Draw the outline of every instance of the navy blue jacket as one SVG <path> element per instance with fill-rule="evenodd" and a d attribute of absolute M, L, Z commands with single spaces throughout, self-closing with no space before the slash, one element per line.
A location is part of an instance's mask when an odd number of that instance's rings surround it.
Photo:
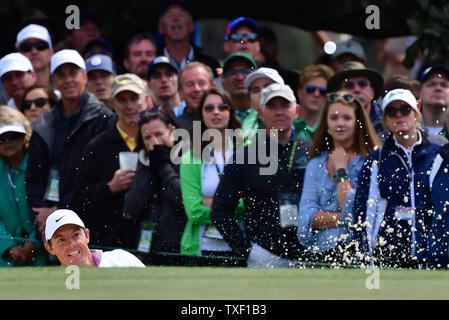
<path fill-rule="evenodd" d="M 423 212 L 416 212 L 415 218 L 407 220 L 395 218 L 396 207 L 416 207 L 416 199 L 420 195 L 416 193 L 418 183 L 416 176 L 425 173 L 428 169 L 439 150 L 439 146 L 428 141 L 426 133 L 421 132 L 422 142 L 414 147 L 411 156 L 411 164 L 403 149 L 397 146 L 392 134 L 388 137 L 383 148 L 375 151 L 369 155 L 364 164 L 359 177 L 354 204 L 354 218 L 353 223 L 357 226 L 354 231 L 354 237 L 359 243 L 361 249 L 364 254 L 369 253 L 368 246 L 368 231 L 367 226 L 363 224 L 367 221 L 367 203 L 369 195 L 371 179 L 371 169 L 374 161 L 378 161 L 379 172 L 377 179 L 381 198 L 388 200 L 383 218 L 379 224 L 378 234 L 374 234 L 373 241 L 378 243 L 373 250 L 372 255 L 375 264 L 384 267 L 416 267 L 426 255 L 426 243 L 429 220 L 427 216 L 420 216 Z"/>

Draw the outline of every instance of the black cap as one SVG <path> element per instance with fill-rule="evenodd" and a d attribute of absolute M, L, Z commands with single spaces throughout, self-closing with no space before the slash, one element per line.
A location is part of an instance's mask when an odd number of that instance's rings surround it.
<path fill-rule="evenodd" d="M 159 12 L 158 16 L 159 18 L 166 13 L 171 6 L 176 5 L 180 6 L 181 7 L 185 10 L 192 16 L 191 10 L 190 9 L 185 0 L 164 0 L 162 4 L 160 8 L 159 7 Z"/>
<path fill-rule="evenodd" d="M 419 78 L 419 80 L 422 84 L 423 83 L 433 74 L 438 73 L 443 74 L 449 81 L 449 69 L 443 65 L 434 65 L 425 69 L 421 74 Z"/>

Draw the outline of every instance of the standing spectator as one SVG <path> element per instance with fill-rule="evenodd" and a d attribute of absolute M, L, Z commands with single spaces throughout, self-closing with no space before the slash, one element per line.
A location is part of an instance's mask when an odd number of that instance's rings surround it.
<path fill-rule="evenodd" d="M 359 62 L 365 65 L 366 61 L 366 55 L 364 50 L 361 44 L 353 39 L 337 43 L 335 52 L 330 56 L 328 64 L 333 70 L 336 73 L 340 72 L 344 64 L 351 61 Z"/>
<path fill-rule="evenodd" d="M 86 65 L 88 80 L 86 89 L 92 93 L 96 96 L 98 100 L 102 101 L 106 106 L 110 107 L 109 102 L 111 95 L 111 88 L 114 78 L 116 74 L 116 68 L 114 63 L 110 57 L 105 55 L 98 54 L 92 56 L 86 60 Z"/>
<path fill-rule="evenodd" d="M 306 256 L 305 248 L 299 243 L 296 233 L 296 219 L 298 210 L 299 196 L 302 189 L 304 173 L 306 167 L 309 142 L 295 135 L 293 127 L 294 120 L 298 117 L 299 109 L 293 92 L 289 86 L 273 83 L 262 90 L 260 116 L 266 127 L 266 140 L 260 139 L 251 143 L 243 149 L 244 164 L 236 162 L 227 165 L 221 178 L 213 200 L 211 219 L 230 247 L 242 257 L 249 258 L 248 265 L 268 267 L 273 266 L 289 266 L 292 260 L 296 260 Z M 240 229 L 233 215 L 241 197 L 243 200 L 245 209 L 244 222 L 244 232 Z M 270 146 L 268 162 L 264 158 L 267 146 Z M 240 158 L 237 152 L 235 161 Z M 276 169 L 273 174 L 271 169 Z"/>
<path fill-rule="evenodd" d="M 421 129 L 420 124 L 422 117 L 417 105 L 416 99 L 410 91 L 403 89 L 395 89 L 386 94 L 382 102 L 383 116 L 383 122 L 391 132 L 382 149 L 375 151 L 369 155 L 363 166 L 359 176 L 353 208 L 355 238 L 359 243 L 362 254 L 370 258 L 371 263 L 384 267 L 396 267 L 409 268 L 423 265 L 427 250 L 426 228 L 424 223 L 429 219 L 427 211 L 423 217 L 416 209 L 419 186 L 417 176 L 426 172 L 430 166 L 439 150 L 439 146 L 428 141 L 426 132 Z"/>
<path fill-rule="evenodd" d="M 33 123 L 34 132 L 30 142 L 29 155 L 26 174 L 26 188 L 28 202 L 35 216 L 34 221 L 42 235 L 45 229 L 45 222 L 48 216 L 58 208 L 70 208 L 75 189 L 74 181 L 79 172 L 88 141 L 103 131 L 113 115 L 93 94 L 85 91 L 87 77 L 85 63 L 81 56 L 75 51 L 70 49 L 64 49 L 54 54 L 51 61 L 51 70 L 52 78 L 56 88 L 61 92 L 62 97 L 51 110 L 45 113 Z"/>
<path fill-rule="evenodd" d="M 160 8 L 158 29 L 164 38 L 165 46 L 158 54 L 167 56 L 173 64 L 177 67 L 178 71 L 182 70 L 187 64 L 193 61 L 199 61 L 209 66 L 216 77 L 217 75 L 217 70 L 220 66 L 219 62 L 214 58 L 203 53 L 200 48 L 190 43 L 190 35 L 194 30 L 194 25 L 192 16 L 190 10 L 185 1 L 181 0 L 165 0 Z"/>
<path fill-rule="evenodd" d="M 86 44 L 93 40 L 101 38 L 101 32 L 100 27 L 101 23 L 98 17 L 90 13 L 86 12 L 81 12 L 80 19 L 80 28 L 75 28 L 71 29 L 65 43 L 64 48 L 68 48 L 76 50 L 81 56 L 86 45 Z"/>
<path fill-rule="evenodd" d="M 20 112 L 11 108 L 4 107 L 0 109 L 0 204 L 0 266 L 40 266 L 45 265 L 45 257 L 39 235 L 31 219 L 30 212 L 26 198 L 25 187 L 25 173 L 28 155 L 28 144 L 32 134 L 32 130 L 29 122 Z"/>
<path fill-rule="evenodd" d="M 147 80 L 147 75 L 148 67 L 149 63 L 153 61 L 157 55 L 157 46 L 155 41 L 151 34 L 147 33 L 142 33 L 134 36 L 129 40 L 125 47 L 123 65 L 128 72 L 132 73 L 137 75 L 143 79 Z"/>
<path fill-rule="evenodd" d="M 91 240 L 95 245 L 133 249 L 137 249 L 138 224 L 123 217 L 123 202 L 126 191 L 131 187 L 135 174 L 135 170 L 120 168 L 119 153 L 135 151 L 137 142 L 139 114 L 145 109 L 145 91 L 146 85 L 144 81 L 134 74 L 124 74 L 116 77 L 112 85 L 111 94 L 111 102 L 117 114 L 115 121 L 111 121 L 101 134 L 88 143 L 85 156 L 80 166 L 77 184 L 78 189 L 74 197 L 73 204 L 85 222 L 92 227 Z"/>
<path fill-rule="evenodd" d="M 30 60 L 20 53 L 10 53 L 2 58 L 0 61 L 0 77 L 4 88 L 7 94 L 11 97 L 7 104 L 14 109 L 18 109 L 22 102 L 24 93 L 27 88 L 33 86 L 36 82 L 36 74 L 30 61 Z"/>
<path fill-rule="evenodd" d="M 380 147 L 380 142 L 365 110 L 356 99 L 354 95 L 341 91 L 334 93 L 329 93 L 319 121 L 320 124 L 316 132 L 309 156 L 311 160 L 307 165 L 304 182 L 307 187 L 303 189 L 300 202 L 298 222 L 298 238 L 300 243 L 307 247 L 310 252 L 319 253 L 314 257 L 314 261 L 323 262 L 350 263 L 352 256 L 346 257 L 351 251 L 346 245 L 350 239 L 350 231 L 347 224 L 352 222 L 351 207 L 357 184 L 358 176 L 363 164 L 364 160 L 376 147 Z"/>
<path fill-rule="evenodd" d="M 171 255 L 167 256 L 163 253 L 180 253 L 181 238 L 187 218 L 182 200 L 181 187 L 179 173 L 179 165 L 175 165 L 169 158 L 175 141 L 170 137 L 175 128 L 171 120 L 162 114 L 147 111 L 141 117 L 139 123 L 138 144 L 137 149 L 147 155 L 149 159 L 149 166 L 143 161 L 139 161 L 134 181 L 125 198 L 124 209 L 129 218 L 142 222 L 141 238 L 138 250 L 150 252 L 150 260 L 152 264 L 158 262 L 169 263 Z M 152 242 L 145 244 L 144 235 L 152 232 Z"/>
<path fill-rule="evenodd" d="M 431 134 L 437 134 L 441 132 L 447 119 L 449 104 L 449 69 L 441 65 L 435 65 L 424 70 L 420 77 L 421 87 L 420 94 L 423 120 L 425 129 Z"/>
<path fill-rule="evenodd" d="M 51 58 L 54 52 L 50 35 L 47 29 L 41 25 L 31 24 L 22 29 L 17 35 L 15 47 L 30 60 L 36 73 L 36 84 L 44 86 L 49 86 L 51 81 L 50 76 L 50 64 Z"/>
<path fill-rule="evenodd" d="M 150 63 L 148 67 L 148 86 L 154 94 L 156 99 L 155 104 L 157 105 L 151 110 L 163 112 L 172 119 L 182 114 L 185 104 L 181 100 L 178 90 L 178 72 L 176 67 L 170 60 L 170 59 L 164 56 L 159 56 Z"/>
<path fill-rule="evenodd" d="M 225 91 L 231 96 L 232 102 L 232 106 L 241 122 L 245 120 L 247 116 L 254 112 L 251 107 L 247 89 L 244 84 L 245 78 L 257 68 L 256 62 L 254 60 L 249 54 L 239 52 L 230 55 L 224 60 L 223 65 L 222 84 Z"/>
<path fill-rule="evenodd" d="M 382 121 L 382 112 L 380 107 L 376 101 L 382 94 L 384 81 L 381 75 L 375 70 L 366 68 L 361 62 L 351 61 L 346 63 L 341 67 L 340 71 L 331 77 L 328 82 L 327 89 L 330 92 L 341 90 L 347 91 L 354 94 L 370 116 L 370 119 L 378 133 L 383 130 Z"/>
<path fill-rule="evenodd" d="M 223 47 L 225 52 L 229 55 L 240 52 L 250 55 L 255 60 L 260 52 L 260 43 L 258 38 L 259 26 L 257 22 L 253 19 L 246 17 L 240 17 L 235 19 L 228 24 L 226 29 L 224 46 Z M 256 65 L 255 69 L 258 67 Z"/>
<path fill-rule="evenodd" d="M 320 115 L 326 103 L 327 83 L 334 73 L 330 68 L 321 64 L 317 65 L 311 65 L 305 68 L 301 73 L 299 79 L 299 86 L 297 92 L 297 97 L 299 98 L 301 107 L 300 110 L 300 118 L 307 122 L 306 129 L 312 137 L 319 124 Z"/>
<path fill-rule="evenodd" d="M 200 62 L 195 61 L 186 65 L 181 71 L 179 75 L 179 93 L 186 105 L 181 115 L 176 118 L 176 121 L 180 127 L 190 131 L 193 127 L 194 114 L 199 107 L 199 103 L 204 92 L 215 86 L 213 73 L 210 67 Z"/>
<path fill-rule="evenodd" d="M 200 107 L 196 113 L 196 120 L 201 121 L 201 138 L 207 129 L 217 129 L 221 136 L 211 136 L 199 144 L 194 141 L 190 142 L 193 147 L 188 153 L 183 155 L 183 160 L 180 167 L 181 187 L 185 210 L 188 220 L 181 241 L 181 254 L 195 256 L 228 256 L 233 257 L 237 255 L 223 239 L 224 235 L 216 229 L 210 215 L 214 195 L 218 185 L 223 176 L 224 169 L 235 151 L 236 145 L 224 135 L 226 129 L 237 129 L 241 126 L 231 106 L 231 101 L 228 95 L 220 89 L 213 88 L 205 92 L 200 102 Z M 237 214 L 241 215 L 237 218 L 241 220 L 242 206 Z M 208 159 L 202 156 L 207 153 Z M 193 140 L 199 137 L 193 136 Z"/>
<path fill-rule="evenodd" d="M 39 116 L 48 111 L 57 103 L 58 99 L 56 95 L 52 89 L 48 87 L 39 85 L 35 85 L 28 88 L 25 92 L 23 101 L 21 105 L 20 111 L 24 114 L 32 124 Z"/>

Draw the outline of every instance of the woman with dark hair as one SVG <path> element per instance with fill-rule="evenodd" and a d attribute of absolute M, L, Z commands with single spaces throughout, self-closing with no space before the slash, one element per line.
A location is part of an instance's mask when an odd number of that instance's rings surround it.
<path fill-rule="evenodd" d="M 139 130 L 136 149 L 139 153 L 139 160 L 134 180 L 132 185 L 125 197 L 124 209 L 128 217 L 142 222 L 142 231 L 138 251 L 150 252 L 150 263 L 170 263 L 164 253 L 179 253 L 181 236 L 185 226 L 186 218 L 182 201 L 179 173 L 179 165 L 174 164 L 170 158 L 171 151 L 175 144 L 172 134 L 175 127 L 171 120 L 162 113 L 147 111 L 142 114 L 138 124 Z"/>
<path fill-rule="evenodd" d="M 188 220 L 181 241 L 181 254 L 193 256 L 234 256 L 232 249 L 227 245 L 222 236 L 214 226 L 210 216 L 213 198 L 226 164 L 230 161 L 238 143 L 233 143 L 232 139 L 226 135 L 226 130 L 231 129 L 235 130 L 240 128 L 240 123 L 231 106 L 231 99 L 225 92 L 219 89 L 213 88 L 205 92 L 202 97 L 195 118 L 201 125 L 200 136 L 192 136 L 191 150 L 183 156 L 180 171 L 182 191 L 182 195 Z M 244 212 L 242 202 L 238 213 Z M 195 140 L 200 139 L 201 143 Z"/>
<path fill-rule="evenodd" d="M 380 147 L 380 142 L 365 110 L 352 93 L 341 92 L 329 93 L 315 135 L 309 156 L 310 160 L 307 166 L 302 194 L 300 202 L 297 233 L 300 243 L 307 247 L 309 251 L 316 254 L 314 258 L 320 262 L 329 262 L 344 263 L 349 261 L 342 253 L 346 252 L 345 246 L 351 238 L 347 223 L 352 221 L 351 216 L 351 205 L 358 179 L 358 175 L 365 159 L 376 147 Z"/>
<path fill-rule="evenodd" d="M 34 85 L 34 86 L 27 88 L 24 94 L 23 99 L 20 110 L 26 117 L 30 122 L 34 122 L 39 116 L 48 111 L 55 105 L 58 100 L 58 98 L 52 89 L 45 86 L 38 85 Z"/>
<path fill-rule="evenodd" d="M 31 218 L 32 217 L 27 200 L 25 186 L 25 173 L 27 164 L 29 143 L 32 133 L 32 129 L 30 123 L 23 114 L 16 110 L 2 105 L 0 109 L 0 228 L 0 267 L 12 266 L 41 266 L 46 264 L 44 250 L 38 232 Z"/>
<path fill-rule="evenodd" d="M 354 204 L 354 227 L 355 238 L 359 243 L 361 251 L 365 258 L 373 264 L 383 267 L 415 268 L 425 264 L 427 253 L 427 239 L 433 212 L 416 210 L 419 205 L 418 197 L 426 197 L 421 191 L 419 176 L 426 175 L 440 148 L 441 147 L 428 141 L 427 134 L 422 128 L 422 117 L 417 105 L 416 97 L 409 90 L 403 89 L 396 89 L 387 93 L 383 99 L 382 104 L 383 115 L 382 122 L 389 129 L 389 134 L 382 149 L 377 150 L 370 154 L 364 164 L 360 174 Z"/>

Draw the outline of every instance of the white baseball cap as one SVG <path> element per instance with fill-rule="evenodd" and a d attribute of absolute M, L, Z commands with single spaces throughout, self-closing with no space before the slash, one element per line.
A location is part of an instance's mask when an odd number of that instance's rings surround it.
<path fill-rule="evenodd" d="M 270 68 L 265 67 L 261 67 L 247 76 L 244 81 L 244 85 L 247 89 L 251 86 L 252 82 L 260 78 L 268 78 L 272 80 L 277 83 L 284 84 L 285 84 L 284 80 L 283 79 L 279 74 L 277 70 Z"/>
<path fill-rule="evenodd" d="M 34 71 L 33 67 L 30 60 L 25 56 L 21 53 L 15 52 L 16 53 L 11 53 L 5 56 L 1 59 L 0 60 L 0 78 L 5 74 L 8 72 L 13 71 L 20 71 L 25 72 L 30 71 Z"/>
<path fill-rule="evenodd" d="M 44 27 L 40 25 L 34 24 L 30 24 L 22 29 L 17 35 L 15 47 L 18 49 L 23 41 L 28 40 L 26 39 L 34 38 L 42 40 L 48 43 L 50 48 L 52 48 L 52 43 L 50 35 L 47 29 L 47 28 Z"/>
<path fill-rule="evenodd" d="M 79 217 L 74 211 L 67 209 L 58 209 L 48 216 L 46 221 L 45 232 L 45 238 L 47 241 L 51 239 L 54 233 L 61 227 L 65 225 L 71 224 L 79 226 L 85 228 L 83 221 Z"/>
<path fill-rule="evenodd" d="M 382 100 L 382 111 L 385 112 L 385 108 L 392 102 L 398 100 L 402 101 L 410 105 L 413 109 L 419 113 L 421 113 L 420 112 L 417 106 L 417 101 L 414 95 L 409 90 L 405 89 L 395 89 L 390 91 L 389 91 Z"/>
<path fill-rule="evenodd" d="M 284 98 L 289 101 L 292 102 L 296 103 L 296 98 L 290 86 L 284 84 L 274 83 L 268 86 L 262 90 L 261 96 L 260 105 L 263 108 L 269 100 L 270 100 L 275 97 L 280 97 Z"/>
<path fill-rule="evenodd" d="M 23 124 L 19 123 L 15 122 L 17 123 L 7 124 L 0 124 L 0 135 L 6 132 L 15 132 L 20 133 L 27 134 L 27 130 L 25 128 Z"/>
<path fill-rule="evenodd" d="M 50 71 L 52 75 L 56 69 L 63 64 L 70 63 L 74 64 L 81 68 L 81 69 L 86 70 L 86 65 L 84 60 L 80 54 L 75 50 L 69 49 L 64 49 L 62 50 L 57 52 L 52 56 L 50 64 Z"/>

